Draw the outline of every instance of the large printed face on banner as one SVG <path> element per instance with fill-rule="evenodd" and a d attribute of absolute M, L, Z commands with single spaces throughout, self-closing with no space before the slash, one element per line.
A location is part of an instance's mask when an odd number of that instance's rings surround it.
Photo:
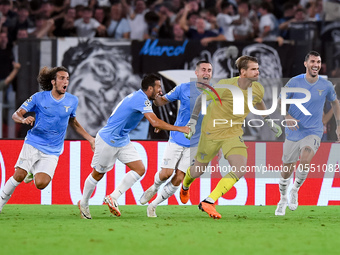
<path fill-rule="evenodd" d="M 92 40 L 90 41 L 80 42 L 74 47 L 68 48 L 63 57 L 62 65 L 69 69 L 70 73 L 70 79 L 69 92 L 78 97 L 79 101 L 77 112 L 77 119 L 85 128 L 90 134 L 94 136 L 100 128 L 104 126 L 113 109 L 124 97 L 140 88 L 140 78 L 132 73 L 130 50 L 130 45 L 114 45 L 108 41 L 104 40 Z M 68 134 L 68 138 L 72 138 L 72 135 Z"/>

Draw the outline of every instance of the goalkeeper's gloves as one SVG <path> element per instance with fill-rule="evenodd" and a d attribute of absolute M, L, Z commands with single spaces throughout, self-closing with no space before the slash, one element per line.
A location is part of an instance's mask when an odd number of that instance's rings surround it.
<path fill-rule="evenodd" d="M 193 118 L 191 118 L 187 124 L 186 127 L 187 125 L 190 129 L 190 130 L 189 134 L 184 134 L 186 138 L 190 140 L 193 135 L 194 135 L 196 131 L 195 127 L 197 123 L 197 119 Z"/>
<path fill-rule="evenodd" d="M 274 120 L 269 117 L 269 114 L 268 116 L 264 118 L 264 120 L 272 131 L 275 133 L 275 137 L 279 137 L 282 133 L 282 131 L 281 127 L 274 122 Z"/>

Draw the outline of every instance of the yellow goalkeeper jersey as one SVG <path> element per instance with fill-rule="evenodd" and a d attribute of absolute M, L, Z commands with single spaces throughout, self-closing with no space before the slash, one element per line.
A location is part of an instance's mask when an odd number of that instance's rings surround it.
<path fill-rule="evenodd" d="M 243 131 L 242 127 L 245 119 L 250 111 L 248 105 L 248 90 L 241 89 L 238 85 L 238 81 L 240 77 L 239 76 L 233 78 L 220 80 L 216 85 L 221 85 L 225 84 L 235 86 L 242 91 L 244 99 L 244 114 L 240 115 L 233 115 L 233 96 L 231 92 L 228 88 L 216 88 L 216 90 L 221 99 L 222 105 L 220 103 L 218 98 L 216 94 L 212 93 L 207 94 L 207 100 L 212 100 L 211 94 L 214 98 L 215 102 L 210 103 L 207 109 L 207 114 L 204 116 L 202 124 L 202 132 L 206 135 L 211 139 L 216 140 L 220 140 L 243 135 Z M 252 93 L 253 101 L 252 99 L 253 106 L 256 104 L 261 102 L 264 95 L 264 89 L 262 85 L 258 82 L 252 82 Z"/>

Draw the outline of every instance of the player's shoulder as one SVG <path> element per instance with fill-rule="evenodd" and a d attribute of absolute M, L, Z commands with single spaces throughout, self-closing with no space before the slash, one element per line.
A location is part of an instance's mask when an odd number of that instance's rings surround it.
<path fill-rule="evenodd" d="M 218 81 L 216 85 L 233 85 L 237 84 L 237 82 L 239 78 L 239 76 L 231 78 L 228 78 L 222 79 Z"/>
<path fill-rule="evenodd" d="M 333 86 L 332 82 L 331 82 L 325 78 L 320 76 L 319 77 L 318 83 L 319 81 L 319 83 L 331 88 L 335 87 Z"/>
<path fill-rule="evenodd" d="M 264 88 L 262 84 L 256 81 L 252 82 L 252 88 L 254 93 L 258 92 L 259 93 L 264 94 Z"/>
<path fill-rule="evenodd" d="M 67 101 L 78 102 L 78 97 L 70 93 L 66 92 L 65 95 L 65 99 L 67 99 Z"/>

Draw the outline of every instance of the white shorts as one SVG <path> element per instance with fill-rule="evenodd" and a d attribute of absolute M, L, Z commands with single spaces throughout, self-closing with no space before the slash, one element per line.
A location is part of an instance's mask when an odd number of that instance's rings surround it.
<path fill-rule="evenodd" d="M 160 168 L 177 169 L 185 173 L 191 164 L 193 164 L 192 160 L 194 160 L 194 156 L 196 155 L 197 151 L 197 147 L 184 147 L 177 144 L 169 141 L 164 152 L 163 158 L 163 162 Z"/>
<path fill-rule="evenodd" d="M 131 142 L 125 146 L 121 147 L 113 147 L 109 145 L 97 134 L 95 141 L 95 150 L 92 161 L 91 166 L 93 168 L 100 173 L 106 173 L 112 169 L 115 163 L 116 159 L 120 160 L 124 164 L 135 161 L 141 160 L 141 158 L 137 151 Z"/>
<path fill-rule="evenodd" d="M 38 173 L 44 173 L 48 174 L 51 178 L 52 179 L 54 175 L 55 170 L 57 166 L 59 157 L 55 155 L 49 155 L 44 153 L 32 146 L 28 144 L 24 143 L 24 144 L 20 153 L 17 161 L 15 165 L 15 168 L 19 167 L 20 168 L 26 170 L 26 171 L 31 173 L 35 176 Z"/>
<path fill-rule="evenodd" d="M 311 148 L 314 152 L 315 155 L 320 145 L 321 140 L 318 136 L 314 135 L 309 135 L 298 141 L 291 141 L 286 139 L 283 145 L 283 154 L 282 159 L 283 163 L 293 163 L 298 161 L 301 151 L 301 149 L 307 146 Z"/>

